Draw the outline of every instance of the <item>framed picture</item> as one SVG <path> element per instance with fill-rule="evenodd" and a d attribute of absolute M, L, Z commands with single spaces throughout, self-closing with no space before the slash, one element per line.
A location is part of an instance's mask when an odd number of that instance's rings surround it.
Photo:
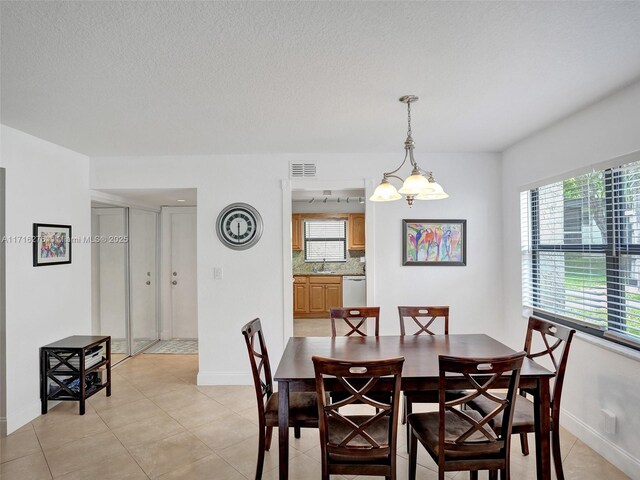
<path fill-rule="evenodd" d="M 71 225 L 62 225 L 33 223 L 33 267 L 50 265 L 71 264 Z"/>
<path fill-rule="evenodd" d="M 442 266 L 466 266 L 466 220 L 427 220 L 403 219 L 403 266 L 423 266 L 427 265 Z"/>

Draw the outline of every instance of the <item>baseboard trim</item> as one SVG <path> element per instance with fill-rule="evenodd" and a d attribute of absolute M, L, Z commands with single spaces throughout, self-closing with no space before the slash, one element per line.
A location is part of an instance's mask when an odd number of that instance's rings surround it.
<path fill-rule="evenodd" d="M 230 373 L 208 372 L 199 372 L 197 376 L 197 385 L 251 385 L 253 382 L 252 376 L 245 373 Z"/>
<path fill-rule="evenodd" d="M 640 478 L 640 460 L 621 448 L 596 430 L 569 412 L 562 408 L 561 413 L 562 426 L 622 471 L 631 478 Z"/>

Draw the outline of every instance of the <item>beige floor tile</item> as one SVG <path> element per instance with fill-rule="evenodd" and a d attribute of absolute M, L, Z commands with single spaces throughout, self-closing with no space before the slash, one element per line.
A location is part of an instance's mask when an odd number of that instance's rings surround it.
<path fill-rule="evenodd" d="M 102 410 L 98 413 L 104 422 L 112 429 L 127 425 L 162 413 L 162 410 L 149 399 L 145 398 L 134 402 L 116 406 Z"/>
<path fill-rule="evenodd" d="M 257 437 L 258 430 L 257 426 L 235 413 L 232 413 L 219 419 L 191 430 L 191 432 L 195 435 L 209 447 L 214 450 L 219 450 L 233 445 L 251 437 Z"/>
<path fill-rule="evenodd" d="M 64 424 L 64 428 L 61 432 L 60 424 L 41 424 L 36 426 L 35 430 L 41 446 L 44 452 L 57 448 L 67 443 L 86 437 L 105 432 L 109 430 L 107 426 L 96 412 L 89 412 L 82 416 L 78 415 L 68 417 Z"/>
<path fill-rule="evenodd" d="M 36 453 L 18 458 L 0 465 L 0 477 L 3 480 L 50 480 L 52 477 L 48 466 L 42 451 Z"/>
<path fill-rule="evenodd" d="M 252 407 L 257 409 L 255 390 L 254 386 L 237 386 L 218 386 L 207 388 L 198 387 L 199 389 L 208 396 L 237 413 Z"/>
<path fill-rule="evenodd" d="M 108 398 L 106 395 L 98 394 L 90 398 L 89 402 L 94 409 L 99 412 L 99 411 L 137 401 L 145 398 L 144 395 L 129 382 L 123 379 L 112 379 L 112 394 Z"/>
<path fill-rule="evenodd" d="M 253 478 L 255 474 L 255 470 L 257 459 L 258 445 L 258 441 L 257 437 L 252 437 L 230 447 L 217 451 L 218 454 L 239 471 L 247 478 Z M 273 445 L 270 451 L 266 452 L 264 463 L 263 474 L 279 465 L 278 457 L 277 438 L 274 438 Z M 291 459 L 303 453 L 293 448 L 289 448 L 289 458 Z"/>
<path fill-rule="evenodd" d="M 32 428 L 28 429 L 21 429 L 21 431 L 12 433 L 13 434 L 0 438 L 0 463 L 4 463 L 23 457 L 31 455 L 35 453 L 41 453 L 41 447 L 35 432 Z"/>
<path fill-rule="evenodd" d="M 598 455 L 580 440 L 577 440 L 563 463 L 564 473 L 567 480 L 599 480 L 603 479 L 610 480 L 618 480 L 627 479 L 628 477 L 614 466 L 602 457 Z"/>
<path fill-rule="evenodd" d="M 142 381 L 132 380 L 131 383 L 146 396 L 150 398 L 164 394 L 168 392 L 183 389 L 190 389 L 193 387 L 173 376 L 169 377 L 165 375 L 158 378 L 146 378 Z"/>
<path fill-rule="evenodd" d="M 100 462 L 117 456 L 127 452 L 115 435 L 111 431 L 95 435 L 70 442 L 58 448 L 45 452 L 46 458 L 50 469 L 54 477 L 61 476 L 82 469 L 89 467 Z"/>
<path fill-rule="evenodd" d="M 233 413 L 230 410 L 212 399 L 206 401 L 202 401 L 188 407 L 175 409 L 166 412 L 187 429 L 193 429 Z"/>
<path fill-rule="evenodd" d="M 164 412 L 159 412 L 153 416 L 116 428 L 112 430 L 125 447 L 129 447 L 141 443 L 146 443 L 161 440 L 168 437 L 185 431 L 184 427 L 180 425 L 177 421 Z"/>
<path fill-rule="evenodd" d="M 128 452 L 123 454 L 114 456 L 100 462 L 94 463 L 87 467 L 56 478 L 55 480 L 86 480 L 90 479 L 109 480 L 148 480 L 147 476 L 144 472 L 131 456 Z"/>
<path fill-rule="evenodd" d="M 207 456 L 211 455 L 212 451 L 196 437 L 188 432 L 183 432 L 159 441 L 140 444 L 129 447 L 129 451 L 136 461 L 150 478 L 156 478 L 163 474 L 170 472 L 180 467 L 187 465 Z"/>
<path fill-rule="evenodd" d="M 210 480 L 214 478 L 217 480 L 245 480 L 245 477 L 223 459 L 215 454 L 213 454 L 193 463 L 188 464 L 170 472 L 160 476 L 158 480 Z"/>
<path fill-rule="evenodd" d="M 79 406 L 78 402 L 72 401 L 63 401 L 53 406 L 52 402 L 49 402 L 48 414 L 41 415 L 32 421 L 33 426 L 37 428 L 38 426 L 46 424 L 50 425 L 58 423 L 65 423 L 70 420 L 79 416 Z M 95 410 L 90 402 L 85 402 L 85 415 L 95 412 Z"/>
<path fill-rule="evenodd" d="M 208 396 L 198 390 L 195 386 L 190 385 L 186 388 L 182 388 L 161 394 L 153 397 L 153 402 L 165 411 L 189 406 L 200 401 L 209 400 Z"/>

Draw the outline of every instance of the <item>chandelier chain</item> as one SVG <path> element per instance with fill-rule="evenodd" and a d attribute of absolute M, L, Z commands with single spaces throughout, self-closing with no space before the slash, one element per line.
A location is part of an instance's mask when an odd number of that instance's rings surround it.
<path fill-rule="evenodd" d="M 410 107 L 411 103 L 409 102 L 407 103 L 408 115 L 408 125 L 407 136 L 410 137 L 412 136 L 411 121 L 411 111 Z"/>

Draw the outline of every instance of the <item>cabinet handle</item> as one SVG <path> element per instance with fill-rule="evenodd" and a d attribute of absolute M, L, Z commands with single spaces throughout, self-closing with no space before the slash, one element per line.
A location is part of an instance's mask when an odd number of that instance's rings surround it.
<path fill-rule="evenodd" d="M 178 282 L 175 280 L 171 282 L 173 286 L 174 285 L 177 285 Z"/>
<path fill-rule="evenodd" d="M 145 282 L 147 286 L 148 285 L 151 285 L 151 283 L 149 280 Z"/>

